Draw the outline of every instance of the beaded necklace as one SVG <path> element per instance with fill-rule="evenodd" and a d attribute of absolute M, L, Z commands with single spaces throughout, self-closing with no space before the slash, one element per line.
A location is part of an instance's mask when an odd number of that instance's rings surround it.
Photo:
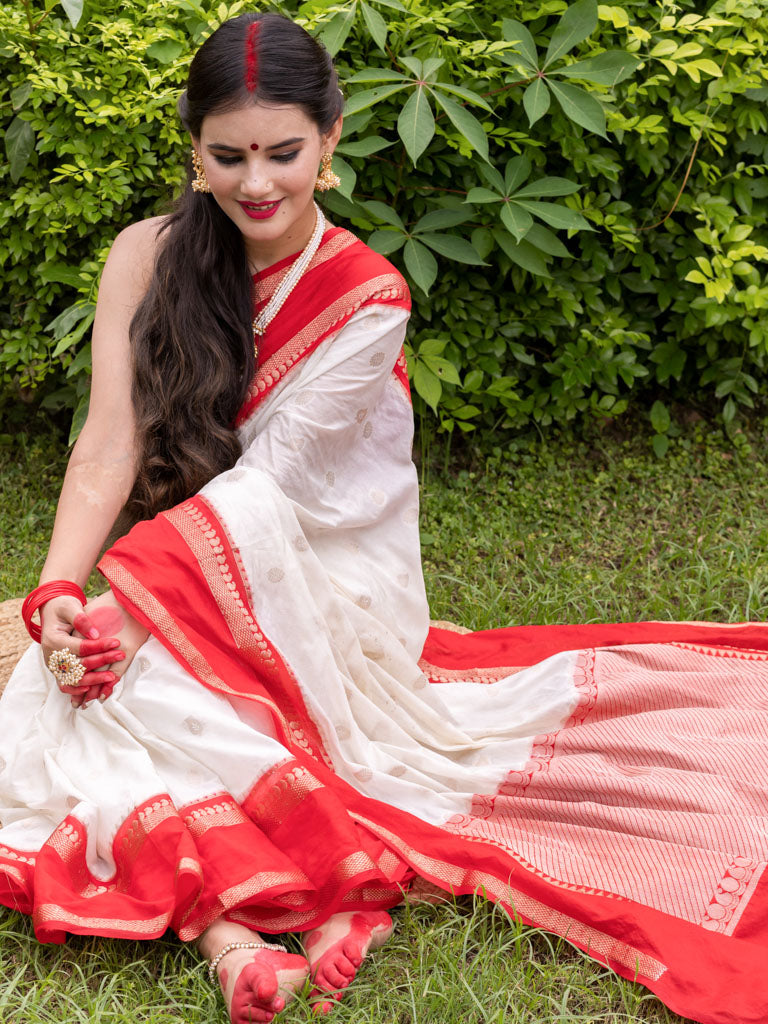
<path fill-rule="evenodd" d="M 325 229 L 325 220 L 319 207 L 315 203 L 316 219 L 314 230 L 311 237 L 305 248 L 288 270 L 265 307 L 252 321 L 255 343 L 258 337 L 263 336 L 268 325 L 277 314 L 307 268 L 318 249 Z"/>

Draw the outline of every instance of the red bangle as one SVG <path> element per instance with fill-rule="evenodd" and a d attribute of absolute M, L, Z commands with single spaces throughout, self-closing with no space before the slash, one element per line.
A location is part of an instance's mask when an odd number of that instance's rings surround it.
<path fill-rule="evenodd" d="M 72 596 L 78 598 L 83 606 L 87 603 L 87 599 L 82 589 L 76 584 L 70 581 L 61 580 L 42 584 L 35 589 L 26 597 L 22 607 L 21 614 L 26 628 L 33 640 L 40 643 L 42 634 L 41 626 L 32 622 L 32 616 L 40 607 L 53 598 L 61 596 Z"/>

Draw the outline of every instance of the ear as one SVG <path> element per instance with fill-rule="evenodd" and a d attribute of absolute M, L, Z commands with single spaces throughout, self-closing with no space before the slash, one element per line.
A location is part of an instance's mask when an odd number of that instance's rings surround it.
<path fill-rule="evenodd" d="M 334 123 L 329 132 L 322 136 L 323 144 L 323 151 L 333 153 L 339 142 L 341 136 L 343 123 L 343 117 L 340 115 Z"/>

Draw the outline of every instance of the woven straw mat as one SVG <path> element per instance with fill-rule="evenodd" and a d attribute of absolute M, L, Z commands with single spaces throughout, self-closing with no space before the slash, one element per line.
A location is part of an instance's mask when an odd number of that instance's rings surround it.
<path fill-rule="evenodd" d="M 0 601 L 0 693 L 4 687 L 14 667 L 22 654 L 30 644 L 30 639 L 21 619 L 22 598 Z"/>

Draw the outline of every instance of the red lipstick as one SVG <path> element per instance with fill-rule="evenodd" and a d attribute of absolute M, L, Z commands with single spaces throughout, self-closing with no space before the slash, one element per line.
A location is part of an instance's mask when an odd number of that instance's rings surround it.
<path fill-rule="evenodd" d="M 277 212 L 282 200 L 266 203 L 249 203 L 238 201 L 245 214 L 252 219 L 266 219 L 271 217 Z"/>

